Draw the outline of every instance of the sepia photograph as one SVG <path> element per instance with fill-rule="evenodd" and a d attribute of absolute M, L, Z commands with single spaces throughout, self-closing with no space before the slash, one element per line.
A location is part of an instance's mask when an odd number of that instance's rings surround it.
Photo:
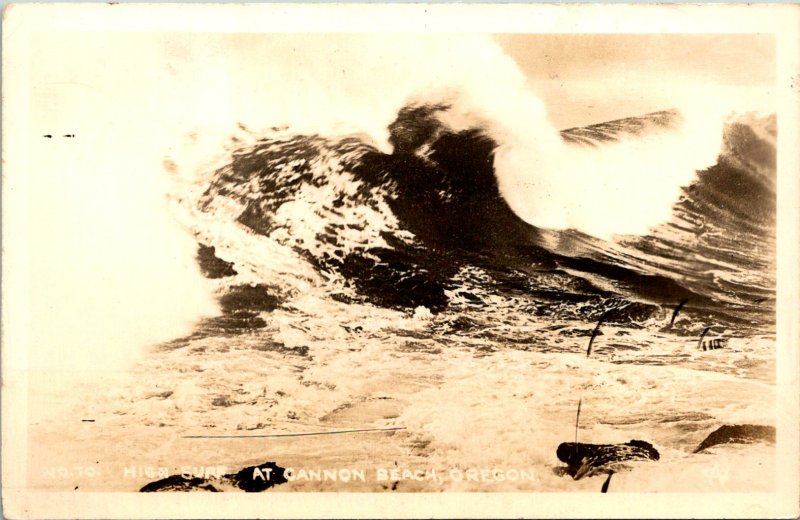
<path fill-rule="evenodd" d="M 8 518 L 185 517 L 428 516 L 789 516 L 798 514 L 797 252 L 798 246 L 798 14 L 797 6 L 624 6 L 136 5 L 7 5 L 3 18 L 3 505 Z"/>

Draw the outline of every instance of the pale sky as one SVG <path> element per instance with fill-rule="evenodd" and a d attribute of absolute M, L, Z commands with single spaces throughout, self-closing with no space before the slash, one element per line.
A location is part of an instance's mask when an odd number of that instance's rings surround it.
<path fill-rule="evenodd" d="M 670 91 L 676 83 L 702 84 L 712 89 L 719 85 L 725 92 L 768 98 L 776 80 L 775 41 L 773 35 L 753 34 L 503 34 L 494 37 L 513 58 L 527 76 L 531 85 L 544 100 L 553 123 L 560 128 L 589 124 L 669 108 Z"/>

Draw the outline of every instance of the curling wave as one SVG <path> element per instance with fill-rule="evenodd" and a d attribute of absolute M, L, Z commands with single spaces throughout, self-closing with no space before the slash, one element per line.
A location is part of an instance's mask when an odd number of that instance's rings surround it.
<path fill-rule="evenodd" d="M 452 104 L 414 104 L 404 107 L 389 126 L 391 153 L 382 152 L 369 138 L 351 135 L 338 138 L 293 134 L 287 129 L 275 129 L 233 152 L 229 161 L 180 196 L 186 221 L 204 247 L 213 246 L 216 256 L 229 263 L 235 272 L 225 285 L 273 283 L 284 298 L 313 286 L 324 286 L 333 298 L 399 308 L 425 307 L 436 312 L 452 306 L 486 306 L 500 298 L 527 306 L 534 312 L 567 317 L 594 318 L 610 305 L 625 308 L 610 319 L 625 322 L 645 320 L 688 297 L 686 312 L 708 315 L 738 328 L 770 328 L 774 289 L 775 153 L 775 118 L 748 116 L 728 123 L 720 137 L 723 145 L 714 164 L 689 176 L 664 224 L 655 226 L 647 237 L 621 236 L 604 240 L 574 229 L 556 230 L 532 226 L 517 210 L 504 189 L 502 148 L 491 125 L 453 116 Z M 673 110 L 560 132 L 560 146 L 576 154 L 604 154 L 603 150 L 618 145 L 635 149 L 639 140 L 665 147 L 680 135 L 686 118 Z M 634 172 L 644 186 L 663 171 L 644 163 Z M 602 219 L 602 199 L 599 195 L 597 219 Z M 635 187 L 626 196 L 638 197 Z M 567 176 L 562 191 L 573 181 Z"/>

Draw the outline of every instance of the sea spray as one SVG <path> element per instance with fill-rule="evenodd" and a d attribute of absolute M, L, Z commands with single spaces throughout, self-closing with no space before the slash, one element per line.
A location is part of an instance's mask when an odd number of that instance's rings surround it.
<path fill-rule="evenodd" d="M 443 102 L 453 107 L 444 115 L 454 128 L 481 127 L 498 144 L 494 164 L 502 193 L 515 213 L 536 226 L 580 229 L 599 236 L 642 231 L 665 218 L 679 191 L 719 148 L 703 142 L 717 138 L 712 125 L 695 124 L 695 110 L 682 111 L 685 126 L 656 136 L 590 148 L 565 145 L 518 66 L 489 35 L 468 35 L 221 34 L 87 35 L 43 35 L 32 42 L 39 55 L 50 57 L 32 66 L 32 124 L 47 134 L 76 136 L 69 139 L 43 139 L 34 142 L 30 197 L 42 211 L 32 220 L 31 321 L 36 324 L 29 358 L 33 365 L 78 369 L 122 365 L 139 355 L 141 346 L 185 333 L 198 318 L 216 312 L 208 289 L 193 261 L 197 251 L 192 229 L 176 223 L 163 198 L 168 191 L 174 200 L 184 198 L 186 189 L 199 189 L 220 164 L 228 163 L 231 151 L 277 127 L 291 133 L 330 136 L 357 134 L 383 152 L 391 152 L 388 126 L 408 102 Z M 298 267 L 295 257 L 271 256 L 302 272 L 307 284 L 318 282 L 310 266 Z M 229 262 L 239 242 L 212 243 Z M 262 243 L 249 258 L 252 264 L 276 251 Z M 703 153 L 686 153 L 687 142 Z M 250 282 L 262 281 L 255 272 Z"/>

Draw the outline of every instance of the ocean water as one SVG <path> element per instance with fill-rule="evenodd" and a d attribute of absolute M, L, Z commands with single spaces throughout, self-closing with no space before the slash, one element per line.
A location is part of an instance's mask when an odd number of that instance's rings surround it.
<path fill-rule="evenodd" d="M 198 244 L 197 262 L 214 287 L 220 315 L 199 321 L 190 335 L 152 346 L 129 372 L 83 382 L 79 390 L 40 384 L 30 410 L 30 482 L 40 488 L 133 491 L 168 474 L 219 466 L 234 470 L 268 460 L 296 471 L 326 469 L 337 472 L 338 479 L 295 478 L 281 490 L 391 491 L 599 491 L 604 475 L 575 480 L 561 472 L 555 449 L 562 442 L 620 443 L 639 438 L 655 445 L 661 460 L 632 463 L 612 478 L 610 491 L 767 491 L 774 488 L 775 446 L 760 443 L 722 445 L 698 454 L 691 453 L 710 432 L 725 424 L 775 424 L 775 115 L 731 114 L 715 130 L 686 112 L 671 110 L 558 132 L 508 127 L 509 118 L 478 115 L 455 98 L 435 103 L 411 101 L 389 123 L 388 148 L 365 134 L 321 135 L 279 126 L 263 133 L 240 128 L 222 159 L 189 178 L 178 176 L 179 164 L 164 162 L 174 179 L 171 201 L 175 215 Z M 365 471 L 366 479 L 342 480 L 342 469 Z M 714 339 L 724 347 L 704 349 Z M 63 402 L 54 416 L 52 402 Z"/>

